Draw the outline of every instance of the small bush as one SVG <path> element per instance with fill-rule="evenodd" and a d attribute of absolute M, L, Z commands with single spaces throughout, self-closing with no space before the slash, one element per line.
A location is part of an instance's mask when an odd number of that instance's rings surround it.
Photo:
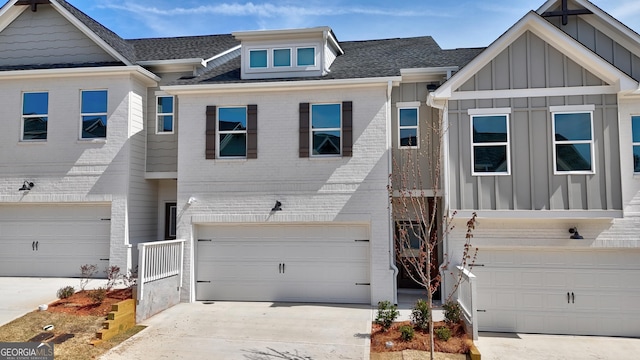
<path fill-rule="evenodd" d="M 378 309 L 376 318 L 374 323 L 381 325 L 384 331 L 388 330 L 399 315 L 399 312 L 396 305 L 392 305 L 389 301 L 382 301 L 378 303 Z"/>
<path fill-rule="evenodd" d="M 440 327 L 434 330 L 434 331 L 439 340 L 448 341 L 451 337 L 451 330 L 447 327 Z"/>
<path fill-rule="evenodd" d="M 128 289 L 130 289 L 134 287 L 137 283 L 138 272 L 138 268 L 136 265 L 136 268 L 127 272 L 127 273 L 122 275 L 122 281 L 124 286 Z"/>
<path fill-rule="evenodd" d="M 106 297 L 107 293 L 107 289 L 102 287 L 96 289 L 89 292 L 88 295 L 90 299 L 99 304 L 103 302 Z"/>
<path fill-rule="evenodd" d="M 120 267 L 118 266 L 109 266 L 105 269 L 105 273 L 107 278 L 106 290 L 109 291 L 113 289 L 116 285 L 121 277 L 120 271 Z"/>
<path fill-rule="evenodd" d="M 74 287 L 70 286 L 66 286 L 59 289 L 58 289 L 57 293 L 57 297 L 60 299 L 66 299 L 72 296 L 75 292 L 75 291 Z"/>
<path fill-rule="evenodd" d="M 426 332 L 429 328 L 429 306 L 427 302 L 421 299 L 419 299 L 416 303 L 412 311 L 411 316 L 411 321 L 421 330 Z"/>
<path fill-rule="evenodd" d="M 460 321 L 461 317 L 461 309 L 458 303 L 453 301 L 447 301 L 443 306 L 443 307 L 445 311 L 444 316 L 445 314 L 445 321 L 448 323 L 457 323 Z"/>
<path fill-rule="evenodd" d="M 85 264 L 81 266 L 80 291 L 84 291 L 87 285 L 91 279 L 97 272 L 97 266 L 92 264 Z"/>
<path fill-rule="evenodd" d="M 403 325 L 399 329 L 401 333 L 401 337 L 403 341 L 411 341 L 414 337 L 415 333 L 413 327 L 407 325 Z"/>

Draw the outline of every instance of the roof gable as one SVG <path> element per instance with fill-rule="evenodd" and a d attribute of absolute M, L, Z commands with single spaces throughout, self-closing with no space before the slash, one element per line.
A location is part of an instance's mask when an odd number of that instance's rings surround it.
<path fill-rule="evenodd" d="M 551 24 L 533 11 L 526 15 L 465 67 L 434 92 L 430 94 L 430 99 L 447 99 L 470 79 L 498 56 L 524 34 L 529 31 L 551 46 L 564 54 L 570 59 L 605 82 L 615 86 L 617 91 L 634 91 L 638 89 L 638 83 L 630 77 Z"/>

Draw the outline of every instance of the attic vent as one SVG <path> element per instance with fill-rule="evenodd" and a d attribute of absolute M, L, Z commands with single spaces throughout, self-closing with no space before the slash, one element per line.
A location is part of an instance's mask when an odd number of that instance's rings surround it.
<path fill-rule="evenodd" d="M 35 12 L 37 11 L 37 5 L 42 4 L 42 5 L 46 4 L 50 4 L 50 0 L 20 0 L 15 3 L 16 6 L 20 6 L 29 5 L 32 11 Z"/>

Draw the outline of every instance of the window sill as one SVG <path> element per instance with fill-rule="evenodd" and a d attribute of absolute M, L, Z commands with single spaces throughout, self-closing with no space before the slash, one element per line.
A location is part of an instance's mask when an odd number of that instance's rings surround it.
<path fill-rule="evenodd" d="M 493 177 L 498 176 L 508 176 L 512 175 L 510 173 L 500 172 L 497 172 L 493 173 L 472 173 L 472 176 L 477 177 L 485 177 L 489 176 Z"/>
<path fill-rule="evenodd" d="M 26 146 L 33 145 L 40 145 L 47 144 L 47 140 L 20 140 L 18 143 L 18 145 L 22 145 Z"/>
<path fill-rule="evenodd" d="M 80 139 L 76 141 L 79 144 L 103 144 L 107 143 L 107 139 Z"/>

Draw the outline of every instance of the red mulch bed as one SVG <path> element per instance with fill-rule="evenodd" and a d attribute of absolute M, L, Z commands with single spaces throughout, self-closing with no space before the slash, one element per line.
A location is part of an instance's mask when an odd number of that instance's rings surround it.
<path fill-rule="evenodd" d="M 96 303 L 89 295 L 92 290 L 87 290 L 78 292 L 66 299 L 62 299 L 49 304 L 47 311 L 61 313 L 80 315 L 105 316 L 111 311 L 113 304 L 132 298 L 132 289 L 116 289 L 108 292 L 104 300 L 100 303 Z"/>
<path fill-rule="evenodd" d="M 372 327 L 371 342 L 371 353 L 393 352 L 407 350 L 415 350 L 430 351 L 430 342 L 428 330 L 425 333 L 415 328 L 415 335 L 412 341 L 406 341 L 402 340 L 399 328 L 404 325 L 412 326 L 410 321 L 394 323 L 390 329 L 383 333 L 381 325 L 373 323 Z M 434 349 L 436 352 L 465 354 L 469 352 L 471 341 L 465 331 L 463 322 L 448 325 L 444 322 L 434 322 L 434 329 L 445 326 L 451 328 L 451 338 L 447 341 L 443 341 L 435 337 Z M 395 345 L 391 348 L 385 348 L 386 341 L 392 341 Z"/>

